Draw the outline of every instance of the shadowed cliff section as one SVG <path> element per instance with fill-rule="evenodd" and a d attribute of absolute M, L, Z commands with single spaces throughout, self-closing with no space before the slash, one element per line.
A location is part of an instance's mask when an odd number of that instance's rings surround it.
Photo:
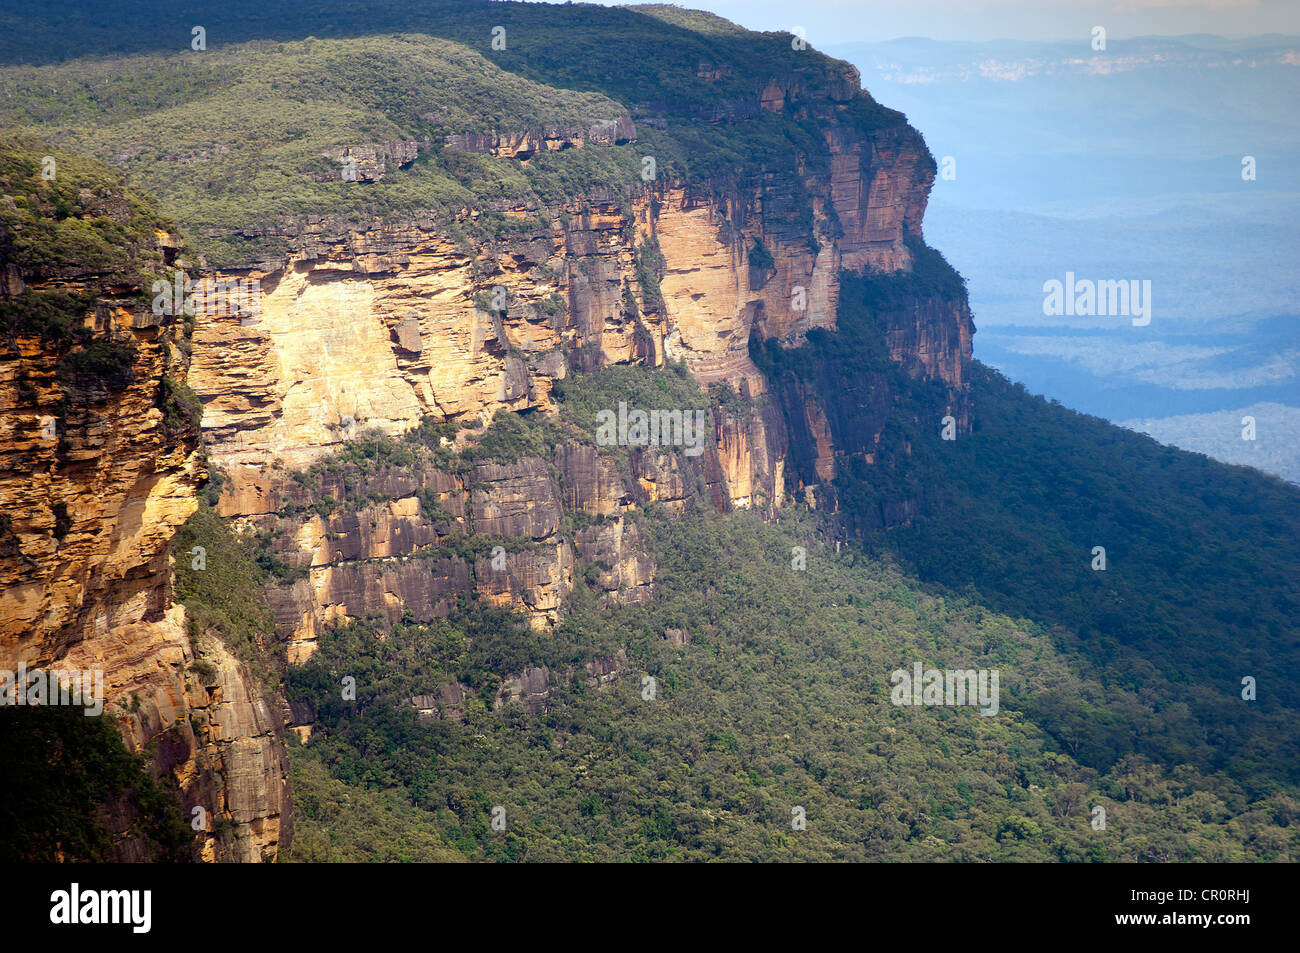
<path fill-rule="evenodd" d="M 970 432 L 973 400 L 969 376 L 970 339 L 974 333 L 963 280 L 938 252 L 914 241 L 912 271 L 842 276 L 836 330 L 813 329 L 800 347 L 781 347 L 777 341 L 751 337 L 750 355 L 769 382 L 791 440 L 787 486 L 796 496 L 801 488 L 819 508 L 834 514 L 839 527 L 857 533 L 905 524 L 942 501 L 942 483 L 927 473 L 922 434 L 937 433 L 950 423 L 953 436 Z M 854 491 L 841 508 L 839 495 L 850 486 Z"/>
<path fill-rule="evenodd" d="M 79 708 L 0 709 L 0 748 L 4 753 L 8 781 L 0 787 L 0 861 L 7 863 L 190 861 L 197 853 L 191 830 L 174 796 L 149 775 L 147 759 L 127 751 L 117 730 L 101 718 L 86 718 Z"/>

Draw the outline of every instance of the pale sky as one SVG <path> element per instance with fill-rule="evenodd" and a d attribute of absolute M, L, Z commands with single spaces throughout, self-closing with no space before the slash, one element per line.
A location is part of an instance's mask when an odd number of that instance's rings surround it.
<path fill-rule="evenodd" d="M 847 42 L 887 40 L 905 36 L 922 36 L 942 40 L 990 40 L 994 39 L 1063 40 L 1089 35 L 1093 26 L 1105 26 L 1109 38 L 1206 33 L 1237 37 L 1271 33 L 1300 34 L 1300 0 L 1097 0 L 1088 3 L 1075 0 L 682 0 L 678 6 L 709 10 L 750 29 L 774 31 L 804 27 L 810 44 L 821 48 Z"/>

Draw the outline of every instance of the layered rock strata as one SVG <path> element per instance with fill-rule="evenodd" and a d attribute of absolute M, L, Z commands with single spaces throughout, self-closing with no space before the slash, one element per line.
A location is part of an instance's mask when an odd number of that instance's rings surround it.
<path fill-rule="evenodd" d="M 196 852 L 206 859 L 256 860 L 274 857 L 287 832 L 287 768 L 276 704 L 271 706 L 245 668 L 214 639 L 191 640 L 183 607 L 173 602 L 171 538 L 196 508 L 195 490 L 203 476 L 196 423 L 177 418 L 165 381 L 184 377 L 187 354 L 179 320 L 154 314 L 140 305 L 138 278 L 71 268 L 52 275 L 35 265 L 10 262 L 0 301 L 16 304 L 53 292 L 83 295 L 89 300 L 83 319 L 93 342 L 111 342 L 130 365 L 69 378 L 66 346 L 20 330 L 0 354 L 0 669 L 32 668 L 103 672 L 104 716 L 115 719 L 130 750 L 149 752 L 153 773 L 175 789 L 188 819 L 201 806 L 207 823 L 197 837 Z M 171 234 L 156 233 L 158 258 L 173 259 L 180 245 Z M 147 846 L 124 841 L 116 846 L 122 859 L 148 859 Z"/>

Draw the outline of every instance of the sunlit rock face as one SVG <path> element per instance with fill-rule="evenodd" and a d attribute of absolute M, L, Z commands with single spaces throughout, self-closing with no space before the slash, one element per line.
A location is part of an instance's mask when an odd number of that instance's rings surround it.
<path fill-rule="evenodd" d="M 99 338 L 130 347 L 130 365 L 107 382 L 85 382 L 57 419 L 48 412 L 63 400 L 57 348 L 34 335 L 15 339 L 16 353 L 0 363 L 0 510 L 6 517 L 0 536 L 0 669 L 35 668 L 103 672 L 104 716 L 114 718 L 130 750 L 151 752 L 151 771 L 177 794 L 186 813 L 201 806 L 211 822 L 196 837 L 196 854 L 204 858 L 248 861 L 275 857 L 286 831 L 287 770 L 278 709 L 246 670 L 217 640 L 188 632 L 184 608 L 172 601 L 172 538 L 197 507 L 196 490 L 203 475 L 195 423 L 168 416 L 159 397 L 165 376 L 184 378 L 187 358 L 179 319 L 153 314 L 139 303 L 138 277 L 89 271 L 44 276 L 38 266 L 12 265 L 0 297 L 72 287 L 91 296 L 83 323 Z M 150 860 L 150 846 L 126 835 L 129 823 L 108 817 L 109 830 L 122 830 L 113 849 L 122 860 Z M 159 229 L 154 250 L 171 259 L 180 242 Z"/>
<path fill-rule="evenodd" d="M 775 77 L 751 101 L 726 106 L 737 117 L 793 107 L 820 121 L 827 152 L 817 161 L 718 189 L 655 181 L 626 196 L 579 194 L 553 207 L 492 208 L 522 224 L 506 241 L 469 239 L 452 223 L 415 213 L 403 222 L 348 223 L 320 215 L 276 233 L 294 250 L 282 258 L 224 270 L 214 279 L 257 283 L 253 318 L 214 299 L 198 318 L 189 381 L 205 403 L 204 434 L 212 462 L 226 474 L 218 511 L 242 524 L 274 530 L 279 557 L 309 574 L 272 597 L 295 662 L 310 656 L 321 625 L 378 611 L 393 619 L 444 614 L 463 590 L 517 609 L 544 625 L 555 619 L 582 563 L 600 562 L 598 587 L 610 601 L 640 601 L 652 591 L 654 568 L 622 513 L 646 501 L 679 511 L 699 486 L 718 509 L 751 508 L 771 514 L 786 498 L 834 480 L 839 455 L 868 449 L 888 419 L 889 396 L 880 391 L 842 448 L 835 441 L 842 409 L 825 405 L 826 395 L 784 385 L 776 392 L 750 358 L 751 340 L 798 347 L 813 329 L 835 330 L 842 270 L 883 273 L 909 270 L 935 168 L 921 137 L 898 117 L 872 125 L 845 118 L 861 93 L 856 71 L 839 63 L 814 98 L 799 78 Z M 659 366 L 681 360 L 702 385 L 723 383 L 755 404 L 743 420 L 714 409 L 705 453 L 693 461 L 647 447 L 620 468 L 588 447 L 559 447 L 556 473 L 527 460 L 474 475 L 392 474 L 364 491 L 389 502 L 303 520 L 284 511 L 312 505 L 284 486 L 289 472 L 309 465 L 371 427 L 396 436 L 423 420 L 487 422 L 498 410 L 553 412 L 552 386 L 569 374 L 627 362 Z M 964 302 L 926 300 L 882 317 L 891 353 L 910 373 L 948 383 L 960 427 L 970 426 L 965 394 L 971 328 Z M 566 145 L 636 140 L 635 124 L 625 117 L 598 130 L 548 128 L 450 139 L 446 147 L 514 163 Z M 494 571 L 489 561 L 419 558 L 455 529 L 531 541 L 533 549 L 512 553 L 509 571 Z M 434 490 L 458 523 L 447 526 L 421 515 L 417 495 Z M 574 537 L 558 532 L 565 512 L 611 520 Z"/>

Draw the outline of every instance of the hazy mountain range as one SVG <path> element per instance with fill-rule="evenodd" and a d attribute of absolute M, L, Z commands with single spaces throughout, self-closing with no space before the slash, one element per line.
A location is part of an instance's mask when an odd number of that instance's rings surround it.
<path fill-rule="evenodd" d="M 1035 391 L 1182 446 L 1235 462 L 1249 461 L 1295 481 L 1300 477 L 1293 411 L 1300 406 L 1300 323 L 1294 249 L 1300 245 L 1300 132 L 1293 121 L 1300 103 L 1300 39 L 1274 35 L 1238 40 L 1200 35 L 1116 41 L 1095 52 L 1087 35 L 1075 43 L 946 43 L 917 39 L 829 48 L 861 68 L 865 87 L 909 116 L 941 163 L 925 233 L 967 279 L 977 326 L 975 354 Z M 1043 283 L 1070 273 L 1090 280 L 1151 280 L 1151 324 L 1137 328 L 1127 316 L 1045 316 Z M 1254 409 L 1272 424 L 1242 458 L 1239 420 Z M 1214 416 L 1239 421 L 1224 439 L 1207 422 Z M 1243 160 L 1254 159 L 1254 180 L 1243 178 Z"/>

